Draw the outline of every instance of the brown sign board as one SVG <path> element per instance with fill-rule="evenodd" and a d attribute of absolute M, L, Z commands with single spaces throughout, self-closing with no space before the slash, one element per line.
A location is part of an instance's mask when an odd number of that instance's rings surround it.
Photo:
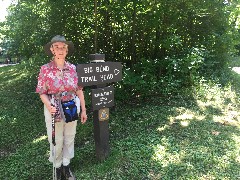
<path fill-rule="evenodd" d="M 92 102 L 92 109 L 94 110 L 98 110 L 106 107 L 110 107 L 114 106 L 114 87 L 110 86 L 108 87 L 93 89 L 91 90 Z"/>
<path fill-rule="evenodd" d="M 118 81 L 122 80 L 122 66 L 121 62 L 103 62 L 101 63 L 95 63 L 83 64 L 79 64 L 77 65 L 78 85 L 83 86 L 89 86 L 103 84 L 114 82 L 118 82 Z"/>

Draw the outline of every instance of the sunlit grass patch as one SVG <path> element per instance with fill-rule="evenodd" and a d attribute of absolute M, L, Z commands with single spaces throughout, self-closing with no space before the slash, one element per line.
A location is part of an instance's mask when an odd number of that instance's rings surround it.
<path fill-rule="evenodd" d="M 78 179 L 144 179 L 155 180 L 189 179 L 193 180 L 198 179 L 216 179 L 239 180 L 240 154 L 239 97 L 239 93 L 235 84 L 230 83 L 224 86 L 212 81 L 202 81 L 192 94 L 191 90 L 185 94 L 171 95 L 167 97 L 155 96 L 147 98 L 147 102 L 127 103 L 117 102 L 116 110 L 110 110 L 109 128 L 110 134 L 110 155 L 104 162 L 98 162 L 95 156 L 95 147 L 93 136 L 93 125 L 90 113 L 88 122 L 84 125 L 78 124 L 75 145 L 75 158 L 70 162 Z M 34 93 L 37 71 L 28 71 L 17 79 L 16 74 L 21 68 L 16 66 L 15 69 L 4 69 L 5 73 L 9 73 L 8 79 L 4 74 L 0 74 L 0 82 L 6 86 L 0 86 L 1 106 L 0 113 L 1 136 L 0 149 L 1 159 L 0 179 L 7 175 L 11 179 L 51 179 L 51 165 L 48 161 L 49 149 L 43 113 L 42 104 L 38 95 Z M 34 107 L 28 107 L 31 103 Z"/>
<path fill-rule="evenodd" d="M 42 136 L 34 140 L 33 143 L 38 143 L 43 140 L 47 139 L 47 136 L 45 135 Z"/>
<path fill-rule="evenodd" d="M 177 107 L 176 106 L 175 111 L 177 115 L 174 116 L 170 116 L 169 119 L 169 123 L 170 125 L 176 123 L 176 122 L 180 122 L 180 124 L 184 127 L 188 126 L 192 119 L 193 120 L 203 120 L 204 118 L 204 116 L 200 114 L 199 114 L 198 110 L 194 110 L 193 108 L 193 110 L 183 107 Z"/>
<path fill-rule="evenodd" d="M 240 153 L 239 136 L 240 131 L 238 98 L 236 92 L 232 90 L 231 85 L 224 87 L 210 83 L 204 82 L 204 86 L 201 86 L 201 91 L 194 93 L 195 105 L 178 102 L 179 106 L 173 108 L 174 113 L 168 115 L 168 124 L 159 126 L 156 130 L 163 135 L 159 144 L 153 146 L 154 152 L 152 159 L 161 164 L 163 168 L 159 174 L 170 179 L 231 179 L 237 179 L 239 176 L 238 172 L 239 165 L 235 165 L 239 162 Z M 215 89 L 210 92 L 209 89 Z M 185 104 L 182 107 L 180 104 Z"/>
<path fill-rule="evenodd" d="M 202 112 L 206 115 L 208 114 L 208 115 L 212 116 L 214 121 L 231 125 L 238 126 L 238 128 L 240 124 L 239 103 L 240 103 L 239 98 L 237 92 L 232 89 L 234 89 L 232 85 L 233 84 L 228 84 L 228 85 L 224 87 L 210 83 L 201 83 L 199 88 L 196 92 L 195 97 L 198 105 Z"/>
<path fill-rule="evenodd" d="M 169 152 L 168 146 L 169 146 L 168 142 L 169 143 L 167 138 L 165 137 L 164 136 L 161 140 L 162 143 L 155 146 L 153 146 L 153 149 L 154 153 L 152 157 L 153 160 L 155 161 L 159 161 L 161 163 L 162 167 L 165 167 L 169 165 L 170 164 L 177 163 L 181 163 L 181 157 L 184 156 L 184 152 L 180 151 L 181 152 L 174 151 L 176 152 Z"/>

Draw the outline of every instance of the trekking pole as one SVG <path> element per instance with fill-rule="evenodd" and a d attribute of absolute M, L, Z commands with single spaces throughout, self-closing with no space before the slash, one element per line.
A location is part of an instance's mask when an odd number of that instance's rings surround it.
<path fill-rule="evenodd" d="M 53 180 L 56 180 L 57 179 L 56 172 L 56 149 L 55 134 L 55 119 L 53 113 L 52 116 L 52 147 L 53 145 L 52 150 L 53 164 Z"/>

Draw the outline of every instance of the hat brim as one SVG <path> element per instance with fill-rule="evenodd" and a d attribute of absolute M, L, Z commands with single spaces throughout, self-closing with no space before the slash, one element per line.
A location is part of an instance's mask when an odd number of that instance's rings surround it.
<path fill-rule="evenodd" d="M 53 44 L 57 42 L 62 42 L 68 45 L 68 52 L 67 56 L 69 56 L 73 54 L 74 50 L 74 45 L 72 41 L 52 41 L 54 42 L 50 42 L 45 45 L 44 48 L 45 53 L 49 56 L 53 56 L 52 52 L 51 52 L 50 48 L 52 45 Z"/>

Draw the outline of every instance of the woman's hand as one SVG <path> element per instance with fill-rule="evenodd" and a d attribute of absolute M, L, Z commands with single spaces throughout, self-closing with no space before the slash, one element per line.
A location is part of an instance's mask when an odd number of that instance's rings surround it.
<path fill-rule="evenodd" d="M 82 110 L 81 115 L 81 123 L 84 124 L 85 123 L 87 119 L 86 110 Z"/>
<path fill-rule="evenodd" d="M 48 110 L 52 115 L 56 113 L 57 111 L 57 109 L 53 106 L 49 100 L 48 96 L 45 94 L 41 94 L 40 97 L 43 103 L 44 103 Z"/>
<path fill-rule="evenodd" d="M 78 90 L 77 91 L 76 93 L 80 100 L 80 104 L 82 109 L 81 115 L 80 119 L 81 117 L 81 123 L 84 124 L 86 122 L 87 118 L 85 106 L 84 94 L 83 93 L 82 88 Z"/>
<path fill-rule="evenodd" d="M 48 105 L 47 108 L 49 112 L 53 115 L 57 112 L 56 106 L 55 108 L 53 105 Z"/>

